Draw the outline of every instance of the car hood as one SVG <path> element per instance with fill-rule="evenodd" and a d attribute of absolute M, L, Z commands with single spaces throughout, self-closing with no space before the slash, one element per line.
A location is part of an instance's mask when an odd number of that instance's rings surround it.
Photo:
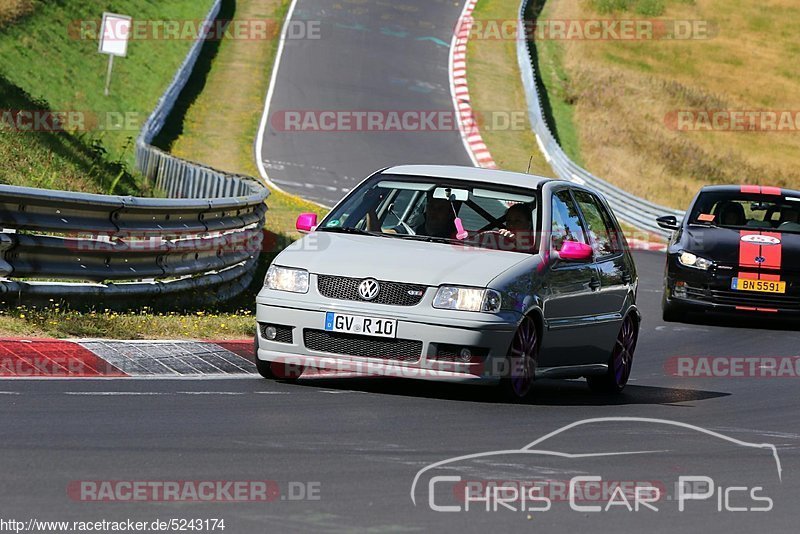
<path fill-rule="evenodd" d="M 784 271 L 800 271 L 800 234 L 782 232 L 766 229 L 753 228 L 741 231 L 737 229 L 719 228 L 691 228 L 686 229 L 679 243 L 680 248 L 687 250 L 723 265 L 757 267 L 756 257 L 759 256 L 766 261 L 760 265 L 766 268 L 780 269 Z M 742 234 L 760 234 L 775 237 L 781 242 L 777 244 L 760 246 L 742 241 Z"/>
<path fill-rule="evenodd" d="M 498 275 L 515 265 L 530 258 L 530 254 L 484 249 L 439 243 L 433 243 L 396 238 L 339 234 L 328 232 L 313 232 L 286 248 L 273 262 L 277 265 L 307 269 L 312 273 L 396 281 L 435 286 L 446 284 L 485 287 Z"/>

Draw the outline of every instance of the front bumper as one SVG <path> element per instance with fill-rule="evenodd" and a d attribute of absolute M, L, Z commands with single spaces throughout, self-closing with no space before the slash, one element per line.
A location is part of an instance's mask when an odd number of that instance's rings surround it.
<path fill-rule="evenodd" d="M 362 375 L 372 375 L 463 382 L 496 383 L 504 371 L 505 361 L 513 336 L 522 317 L 518 312 L 502 312 L 498 314 L 455 312 L 433 309 L 425 300 L 416 306 L 405 307 L 333 300 L 326 301 L 316 296 L 296 295 L 264 290 L 257 300 L 258 344 L 257 356 L 260 360 Z M 336 347 L 324 350 L 311 350 L 306 345 L 307 331 L 317 334 L 324 329 L 326 311 L 397 320 L 396 339 L 419 343 L 419 359 L 397 358 L 387 354 L 364 355 L 358 356 L 334 352 Z M 261 324 L 285 325 L 291 329 L 291 336 L 283 336 L 283 342 L 265 339 Z M 468 362 L 443 356 L 444 347 L 470 347 L 474 356 Z M 350 346 L 356 342 L 362 355 L 373 342 L 378 343 L 382 339 L 365 336 L 342 335 Z"/>
<path fill-rule="evenodd" d="M 758 277 L 758 272 L 745 269 L 739 270 L 735 268 L 725 269 L 715 267 L 707 271 L 690 268 L 680 265 L 676 256 L 670 255 L 667 261 L 664 301 L 667 306 L 690 310 L 744 314 L 749 313 L 774 313 L 791 316 L 800 316 L 800 278 L 780 273 L 780 279 L 786 282 L 786 294 L 761 293 L 731 289 L 732 280 L 737 277 Z M 764 273 L 774 275 L 779 273 Z"/>

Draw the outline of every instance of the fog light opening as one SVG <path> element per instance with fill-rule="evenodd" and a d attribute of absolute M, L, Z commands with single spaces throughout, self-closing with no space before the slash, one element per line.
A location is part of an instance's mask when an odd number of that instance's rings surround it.
<path fill-rule="evenodd" d="M 273 325 L 272 327 L 271 325 L 264 328 L 264 337 L 269 340 L 275 340 L 277 336 L 277 330 Z"/>
<path fill-rule="evenodd" d="M 686 282 L 682 281 L 676 281 L 673 291 L 673 296 L 680 298 L 687 298 L 687 293 Z"/>

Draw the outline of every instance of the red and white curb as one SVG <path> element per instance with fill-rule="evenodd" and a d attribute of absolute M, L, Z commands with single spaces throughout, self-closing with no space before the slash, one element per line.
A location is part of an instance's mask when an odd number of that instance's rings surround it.
<path fill-rule="evenodd" d="M 211 379 L 260 378 L 254 363 L 253 340 L 214 341 L 194 341 L 188 340 L 158 341 L 86 339 L 70 340 L 48 339 L 0 339 L 0 380 L 9 379 Z M 364 376 L 364 373 L 354 373 L 346 370 L 306 369 L 302 375 L 303 379 L 319 379 Z"/>
<path fill-rule="evenodd" d="M 100 340 L 14 339 L 1 339 L 0 344 L 0 378 L 130 378 L 234 378 L 251 376 L 257 372 L 253 361 L 253 341 L 134 341 Z"/>
<path fill-rule="evenodd" d="M 626 238 L 631 250 L 638 250 L 660 252 L 666 252 L 668 247 L 666 243 L 635 238 Z"/>
<path fill-rule="evenodd" d="M 466 59 L 467 45 L 472 24 L 472 15 L 478 0 L 468 0 L 461 15 L 452 40 L 450 50 L 449 69 L 451 92 L 463 143 L 475 166 L 480 167 L 494 169 L 498 168 L 480 133 L 478 124 L 471 103 L 467 80 Z"/>

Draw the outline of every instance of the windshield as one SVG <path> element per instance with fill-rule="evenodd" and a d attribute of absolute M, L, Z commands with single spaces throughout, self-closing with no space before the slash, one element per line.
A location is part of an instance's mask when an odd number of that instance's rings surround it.
<path fill-rule="evenodd" d="M 458 244 L 520 252 L 534 252 L 536 245 L 534 226 L 538 220 L 536 191 L 438 178 L 383 175 L 376 175 L 347 197 L 346 201 L 332 211 L 317 228 L 322 231 L 357 233 L 400 239 L 411 239 Z"/>
<path fill-rule="evenodd" d="M 689 220 L 690 224 L 718 226 L 737 229 L 774 230 L 785 232 L 800 233 L 800 198 L 796 197 L 776 195 L 750 194 L 731 191 L 733 192 L 712 192 L 702 193 L 698 198 L 692 210 Z"/>

